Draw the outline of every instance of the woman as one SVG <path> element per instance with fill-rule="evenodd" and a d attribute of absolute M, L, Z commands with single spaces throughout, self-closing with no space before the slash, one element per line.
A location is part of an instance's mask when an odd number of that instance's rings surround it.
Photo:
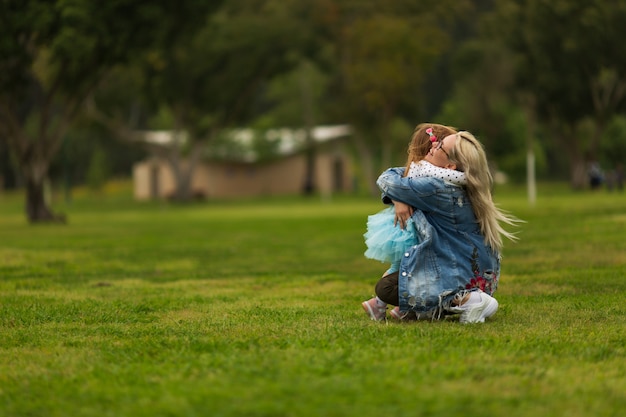
<path fill-rule="evenodd" d="M 397 226 L 396 215 L 393 205 L 375 214 L 368 217 L 367 230 L 364 235 L 367 248 L 364 255 L 368 258 L 392 264 L 382 276 L 398 271 L 400 263 L 406 250 L 418 242 L 414 227 L 407 225 L 406 229 Z M 427 123 L 419 124 L 415 129 L 408 148 L 408 159 L 403 176 L 412 178 L 423 177 L 435 177 L 459 185 L 466 185 L 465 174 L 459 171 L 438 167 L 428 162 L 423 158 L 431 151 L 432 143 L 458 131 L 445 125 Z"/>
<path fill-rule="evenodd" d="M 398 306 L 392 313 L 396 318 L 439 318 L 445 314 L 461 314 L 460 321 L 465 323 L 482 322 L 497 311 L 499 303 L 491 296 L 497 288 L 500 271 L 500 251 L 502 247 L 502 236 L 515 240 L 515 236 L 504 230 L 499 223 L 515 224 L 517 220 L 500 211 L 493 202 L 491 192 L 493 181 L 482 144 L 468 132 L 458 132 L 434 142 L 425 160 L 436 166 L 464 172 L 467 184 L 461 186 L 432 177 L 416 178 L 403 177 L 404 168 L 392 168 L 384 172 L 377 181 L 384 204 L 394 203 L 397 221 L 403 229 L 411 218 L 420 241 L 405 252 L 398 272 L 383 277 L 376 286 L 377 297 L 363 303 L 363 307 L 373 320 L 383 320 L 386 316 L 386 304 Z"/>

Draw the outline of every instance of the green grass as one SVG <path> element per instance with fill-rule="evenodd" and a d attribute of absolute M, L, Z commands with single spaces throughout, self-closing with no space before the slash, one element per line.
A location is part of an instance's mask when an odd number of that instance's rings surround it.
<path fill-rule="evenodd" d="M 368 321 L 359 304 L 370 296 L 385 265 L 364 258 L 363 234 L 367 215 L 383 208 L 375 198 L 338 197 L 329 202 L 296 198 L 211 202 L 186 206 L 133 202 L 124 190 L 95 196 L 77 193 L 71 203 L 57 202 L 55 206 L 68 214 L 68 225 L 27 225 L 20 195 L 0 195 L 0 416 L 406 416 L 621 416 L 626 406 L 626 194 L 570 192 L 565 185 L 541 185 L 536 207 L 528 207 L 523 188 L 497 189 L 498 204 L 528 222 L 520 228 L 520 242 L 505 247 L 497 314 L 484 325 L 461 325 L 455 321 L 382 324 Z"/>

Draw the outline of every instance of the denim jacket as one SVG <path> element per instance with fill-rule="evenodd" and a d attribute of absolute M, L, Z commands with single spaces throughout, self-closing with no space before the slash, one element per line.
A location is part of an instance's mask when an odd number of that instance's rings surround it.
<path fill-rule="evenodd" d="M 401 201 L 416 208 L 412 216 L 418 243 L 407 250 L 401 262 L 399 273 L 399 297 L 401 310 L 433 315 L 445 313 L 454 297 L 479 288 L 489 294 L 496 291 L 500 272 L 500 255 L 491 249 L 485 242 L 467 194 L 464 188 L 433 177 L 411 178 L 402 177 L 405 168 L 391 168 L 379 176 L 377 184 L 382 192 L 383 203 L 390 204 L 392 200 Z"/>

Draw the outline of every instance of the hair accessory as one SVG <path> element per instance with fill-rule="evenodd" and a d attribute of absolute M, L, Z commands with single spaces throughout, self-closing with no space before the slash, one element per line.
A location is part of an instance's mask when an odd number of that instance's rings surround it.
<path fill-rule="evenodd" d="M 430 141 L 432 142 L 436 142 L 437 140 L 436 136 L 433 133 L 433 129 L 432 127 L 427 129 L 426 128 L 426 132 L 429 136 Z"/>

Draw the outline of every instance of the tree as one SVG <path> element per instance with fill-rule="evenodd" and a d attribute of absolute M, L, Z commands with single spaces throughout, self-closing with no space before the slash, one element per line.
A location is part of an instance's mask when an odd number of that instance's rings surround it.
<path fill-rule="evenodd" d="M 537 123 L 549 129 L 561 152 L 567 156 L 569 162 L 571 183 L 574 188 L 582 188 L 586 182 L 586 165 L 590 160 L 598 160 L 604 130 L 614 115 L 624 110 L 626 106 L 626 51 L 619 40 L 626 38 L 626 3 L 621 1 L 601 0 L 557 0 L 553 1 L 537 0 L 497 1 L 497 8 L 486 36 L 492 39 L 501 39 L 504 45 L 516 55 L 516 90 L 532 97 Z M 590 119 L 594 124 L 590 136 L 580 133 Z"/>
<path fill-rule="evenodd" d="M 309 37 L 300 1 L 256 0 L 233 0 L 225 4 L 218 12 L 207 17 L 203 26 L 190 37 L 167 48 L 154 48 L 148 51 L 136 63 L 143 84 L 141 93 L 147 106 L 152 109 L 163 109 L 171 115 L 171 129 L 177 137 L 187 137 L 185 145 L 154 148 L 169 163 L 176 181 L 176 200 L 185 201 L 191 198 L 190 184 L 195 167 L 210 143 L 225 129 L 238 127 L 252 120 L 258 110 L 260 93 L 272 77 L 288 71 L 298 64 L 300 51 L 308 46 Z M 132 137 L 132 126 L 125 124 L 121 117 L 108 113 L 104 109 L 98 112 L 98 118 L 106 123 L 121 137 Z"/>
<path fill-rule="evenodd" d="M 31 1 L 5 0 L 0 3 L 0 135 L 7 144 L 22 172 L 26 185 L 26 214 L 29 222 L 55 221 L 62 220 L 61 216 L 55 215 L 44 198 L 44 185 L 51 163 L 57 154 L 66 133 L 81 111 L 84 100 L 108 71 L 116 65 L 126 62 L 146 48 L 155 44 L 167 44 L 201 21 L 208 9 L 218 5 L 219 1 L 188 0 L 143 2 L 135 0 L 121 0 L 98 2 L 83 0 Z"/>
<path fill-rule="evenodd" d="M 362 173 L 371 193 L 376 193 L 375 176 L 382 168 L 390 165 L 396 154 L 403 155 L 410 136 L 410 130 L 398 138 L 393 135 L 393 128 L 405 115 L 409 115 L 412 125 L 416 125 L 415 116 L 424 112 L 426 101 L 424 83 L 444 52 L 450 45 L 451 35 L 444 29 L 469 7 L 468 2 L 425 2 L 399 1 L 383 3 L 358 0 L 347 2 L 319 1 L 326 6 L 327 13 L 320 13 L 333 42 L 337 66 L 335 70 L 335 110 L 353 126 L 353 138 L 362 166 Z"/>
<path fill-rule="evenodd" d="M 90 189 L 94 191 L 100 191 L 108 178 L 109 174 L 109 168 L 104 151 L 100 148 L 95 148 L 90 160 L 88 170 L 86 176 L 87 183 Z"/>
<path fill-rule="evenodd" d="M 513 180 L 522 181 L 526 176 L 526 153 L 530 150 L 537 158 L 539 168 L 543 168 L 543 154 L 540 143 L 528 143 L 527 139 L 531 134 L 531 125 L 515 94 L 510 93 L 514 90 L 515 67 L 511 52 L 496 40 L 469 38 L 457 48 L 451 59 L 451 77 L 454 81 L 452 93 L 444 105 L 438 119 L 449 121 L 457 127 L 470 131 L 477 135 L 485 146 L 495 169 L 503 171 Z"/>
<path fill-rule="evenodd" d="M 326 113 L 323 99 L 327 93 L 328 75 L 322 72 L 315 63 L 303 57 L 299 65 L 290 72 L 274 77 L 263 91 L 264 111 L 251 123 L 256 129 L 265 130 L 277 127 L 288 127 L 294 129 L 299 129 L 303 127 L 306 135 L 304 150 L 306 157 L 305 177 L 302 186 L 303 195 L 309 195 L 316 191 L 315 177 L 316 161 L 316 145 L 311 134 L 316 125 L 329 123 Z M 259 145 L 265 145 L 263 156 L 268 157 L 276 157 L 276 147 L 272 140 L 260 136 Z"/>

